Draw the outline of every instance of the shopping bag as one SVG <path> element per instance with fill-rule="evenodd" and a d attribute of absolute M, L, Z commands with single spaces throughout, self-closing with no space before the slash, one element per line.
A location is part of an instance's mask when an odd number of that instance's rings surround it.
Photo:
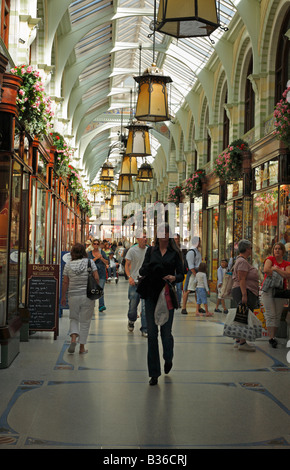
<path fill-rule="evenodd" d="M 248 324 L 248 307 L 244 304 L 240 303 L 242 304 L 239 304 L 236 310 L 235 320 L 233 321 L 244 324 Z"/>
<path fill-rule="evenodd" d="M 189 279 L 189 281 L 187 289 L 188 291 L 192 291 L 195 292 L 196 290 L 197 281 L 196 280 L 196 276 L 192 273 Z"/>
<path fill-rule="evenodd" d="M 236 309 L 232 307 L 229 311 L 226 318 L 223 331 L 223 336 L 234 338 L 244 338 L 249 341 L 254 341 L 258 338 L 262 338 L 262 324 L 249 308 L 248 311 L 248 324 L 238 323 L 240 322 L 235 321 L 236 313 Z"/>
<path fill-rule="evenodd" d="M 177 294 L 176 290 L 175 285 L 172 284 L 168 281 L 166 281 L 167 284 L 169 288 L 170 300 L 171 298 L 172 305 L 174 309 L 178 309 L 179 305 Z"/>
<path fill-rule="evenodd" d="M 232 294 L 233 278 L 232 272 L 226 272 L 223 278 L 221 289 L 221 293 L 220 295 L 222 299 L 230 299 L 232 298 Z"/>
<path fill-rule="evenodd" d="M 160 293 L 158 299 L 157 303 L 155 308 L 154 315 L 155 324 L 161 326 L 165 324 L 168 321 L 169 317 L 169 311 L 167 305 L 166 297 L 165 292 L 165 286 Z"/>

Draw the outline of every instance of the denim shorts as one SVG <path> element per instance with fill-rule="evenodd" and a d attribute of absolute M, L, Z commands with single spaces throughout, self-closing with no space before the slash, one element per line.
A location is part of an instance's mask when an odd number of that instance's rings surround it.
<path fill-rule="evenodd" d="M 203 304 L 207 304 L 207 293 L 205 289 L 206 288 L 199 288 L 197 286 L 196 290 L 197 302 L 198 305 Z"/>

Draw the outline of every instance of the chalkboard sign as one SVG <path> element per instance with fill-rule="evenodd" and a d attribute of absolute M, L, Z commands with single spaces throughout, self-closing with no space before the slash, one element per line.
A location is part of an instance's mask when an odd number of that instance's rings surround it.
<path fill-rule="evenodd" d="M 58 332 L 58 300 L 59 278 L 59 265 L 50 265 L 32 264 L 28 266 L 28 309 L 30 314 L 29 329 L 35 331 L 50 331 L 54 332 L 54 339 L 56 339 Z"/>

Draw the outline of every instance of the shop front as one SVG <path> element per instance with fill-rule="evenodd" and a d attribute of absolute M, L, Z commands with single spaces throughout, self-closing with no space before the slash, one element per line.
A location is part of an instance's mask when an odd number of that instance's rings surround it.
<path fill-rule="evenodd" d="M 277 140 L 269 136 L 253 153 L 253 190 L 252 194 L 253 198 L 253 263 L 259 271 L 260 280 L 263 280 L 263 268 L 265 259 L 273 253 L 273 245 L 277 242 L 281 242 L 285 245 L 286 251 L 285 258 L 290 261 L 290 203 L 289 199 L 290 179 L 290 165 L 289 161 L 290 157 L 287 149 L 283 148 Z"/>

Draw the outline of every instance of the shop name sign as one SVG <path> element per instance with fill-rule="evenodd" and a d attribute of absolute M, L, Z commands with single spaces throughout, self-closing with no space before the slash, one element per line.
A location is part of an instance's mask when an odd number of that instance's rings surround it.
<path fill-rule="evenodd" d="M 36 273 L 41 273 L 45 275 L 46 273 L 50 275 L 53 271 L 54 273 L 54 266 L 52 265 L 45 265 L 33 264 L 35 265 L 31 265 L 32 273 L 32 275 Z"/>

